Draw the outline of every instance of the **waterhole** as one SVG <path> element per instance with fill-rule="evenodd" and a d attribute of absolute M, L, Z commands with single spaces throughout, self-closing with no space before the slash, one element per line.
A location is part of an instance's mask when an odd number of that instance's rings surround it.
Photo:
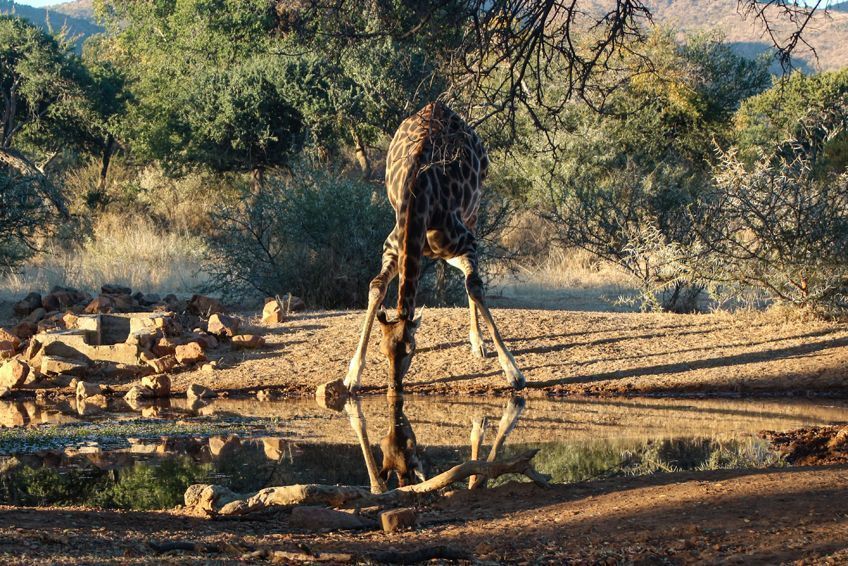
<path fill-rule="evenodd" d="M 540 450 L 533 461 L 537 469 L 559 483 L 589 481 L 604 477 L 725 468 L 756 468 L 787 465 L 758 433 L 764 430 L 781 431 L 810 426 L 848 423 L 848 405 L 840 401 L 820 400 L 564 399 L 466 399 L 408 396 L 400 406 L 382 397 L 367 397 L 338 412 L 318 407 L 312 400 L 263 401 L 222 399 L 190 406 L 183 398 L 131 408 L 119 399 L 99 407 L 71 401 L 49 404 L 30 402 L 0 402 L 0 503 L 16 505 L 84 505 L 136 509 L 164 509 L 180 504 L 186 487 L 193 483 L 219 483 L 241 493 L 270 486 L 303 483 L 366 485 L 370 484 L 359 439 L 363 432 L 379 466 L 382 459 L 380 442 L 392 428 L 412 431 L 415 441 L 415 456 L 427 478 L 471 458 L 470 436 L 473 420 L 488 419 L 479 458 L 487 458 L 493 444 L 500 444 L 499 459 L 534 448 Z M 525 481 L 518 477 L 504 476 L 497 481 Z"/>

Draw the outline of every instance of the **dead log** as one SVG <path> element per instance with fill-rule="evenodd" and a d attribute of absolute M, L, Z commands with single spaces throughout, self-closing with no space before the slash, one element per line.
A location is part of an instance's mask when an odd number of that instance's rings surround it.
<path fill-rule="evenodd" d="M 322 505 L 336 508 L 352 505 L 365 506 L 372 505 L 389 506 L 402 504 L 414 500 L 416 496 L 437 491 L 457 482 L 466 480 L 473 475 L 481 475 L 493 479 L 505 474 L 522 474 L 544 488 L 548 486 L 548 478 L 532 469 L 531 460 L 539 450 L 533 449 L 509 461 L 493 462 L 473 460 L 456 466 L 421 483 L 402 487 L 374 495 L 364 487 L 309 484 L 266 488 L 254 494 L 236 494 L 224 486 L 199 484 L 189 486 L 184 495 L 186 509 L 210 516 L 233 516 L 266 510 L 272 507 L 290 507 L 300 505 Z"/>

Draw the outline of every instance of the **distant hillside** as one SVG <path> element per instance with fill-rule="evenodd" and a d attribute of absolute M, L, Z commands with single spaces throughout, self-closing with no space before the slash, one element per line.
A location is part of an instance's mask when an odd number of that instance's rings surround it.
<path fill-rule="evenodd" d="M 79 18 L 56 11 L 52 8 L 36 8 L 16 3 L 10 0 L 0 0 L 0 14 L 14 14 L 24 18 L 44 29 L 51 29 L 57 32 L 66 26 L 71 38 L 76 38 L 76 50 L 81 50 L 82 42 L 89 36 L 102 32 L 102 28 L 89 19 Z M 91 2 L 83 0 L 67 4 L 88 4 L 88 8 L 91 9 Z"/>
<path fill-rule="evenodd" d="M 61 13 L 74 18 L 87 20 L 93 22 L 94 17 L 92 0 L 75 0 L 52 5 L 48 7 L 51 11 Z"/>
<path fill-rule="evenodd" d="M 763 29 L 761 24 L 743 18 L 737 11 L 737 0 L 653 0 L 648 3 L 653 11 L 655 23 L 677 28 L 684 31 L 718 30 L 725 34 L 727 41 L 733 44 L 739 53 L 748 56 L 756 56 L 771 49 L 768 38 L 763 37 Z M 829 13 L 819 13 L 808 27 L 804 37 L 816 51 L 818 58 L 805 46 L 798 47 L 796 66 L 808 72 L 840 69 L 848 65 L 848 1 L 830 6 Z M 778 30 L 785 38 L 790 32 L 790 26 L 778 26 Z M 601 4 L 605 0 L 594 0 Z"/>

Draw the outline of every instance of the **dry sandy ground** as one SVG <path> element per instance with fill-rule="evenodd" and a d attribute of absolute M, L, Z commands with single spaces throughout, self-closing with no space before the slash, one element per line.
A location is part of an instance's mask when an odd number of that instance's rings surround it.
<path fill-rule="evenodd" d="M 266 549 L 301 553 L 342 552 L 360 556 L 389 549 L 406 550 L 444 544 L 471 553 L 476 559 L 509 562 L 639 564 L 726 563 L 753 564 L 803 563 L 810 564 L 844 564 L 848 559 L 848 466 L 834 466 L 826 468 L 795 468 L 775 470 L 661 474 L 649 477 L 607 480 L 543 490 L 530 484 L 509 484 L 484 492 L 462 491 L 438 503 L 438 510 L 422 501 L 419 527 L 414 532 L 386 535 L 381 532 L 299 533 L 288 528 L 285 514 L 253 521 L 207 520 L 185 516 L 179 512 L 130 512 L 48 508 L 35 509 L 0 507 L 0 563 L 9 564 L 115 563 L 222 563 L 239 561 L 245 552 Z M 164 554 L 155 554 L 147 544 L 178 540 L 216 546 L 215 550 L 174 551 Z"/>
<path fill-rule="evenodd" d="M 782 318 L 765 314 L 733 314 L 688 315 L 496 309 L 493 314 L 528 383 L 528 394 L 562 395 L 567 394 L 613 395 L 626 394 L 762 394 L 796 392 L 845 394 L 848 365 L 848 324 Z M 223 369 L 210 373 L 196 371 L 177 374 L 173 381 L 177 391 L 195 382 L 219 389 L 246 392 L 267 388 L 294 395 L 311 395 L 318 384 L 343 377 L 357 341 L 362 319 L 361 311 L 304 313 L 285 323 L 264 329 L 269 346 L 259 352 L 227 353 L 220 362 Z M 504 394 L 509 391 L 491 346 L 487 360 L 472 358 L 468 344 L 468 309 L 448 309 L 427 309 L 418 338 L 418 349 L 405 383 L 408 392 L 435 394 Z M 379 329 L 374 329 L 363 382 L 366 392 L 385 388 L 385 362 L 379 351 Z"/>

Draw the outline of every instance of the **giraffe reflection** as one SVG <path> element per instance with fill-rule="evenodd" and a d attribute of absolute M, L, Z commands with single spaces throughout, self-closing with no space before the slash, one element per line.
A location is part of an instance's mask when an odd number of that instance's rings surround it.
<path fill-rule="evenodd" d="M 400 394 L 386 396 L 389 425 L 387 432 L 381 439 L 382 465 L 378 472 L 377 463 L 368 440 L 366 419 L 362 410 L 361 401 L 358 397 L 350 398 L 345 407 L 352 428 L 360 444 L 373 493 L 386 492 L 394 474 L 397 486 L 401 487 L 425 480 L 424 458 L 420 452 L 414 430 L 404 411 L 404 397 Z M 519 421 L 525 406 L 524 397 L 514 396 L 507 401 L 500 419 L 496 435 L 486 459 L 491 462 L 498 458 L 507 439 Z M 482 415 L 473 419 L 471 425 L 471 460 L 478 459 L 484 442 L 487 420 L 486 416 Z M 486 476 L 474 476 L 469 479 L 469 488 L 485 487 L 487 480 Z"/>

